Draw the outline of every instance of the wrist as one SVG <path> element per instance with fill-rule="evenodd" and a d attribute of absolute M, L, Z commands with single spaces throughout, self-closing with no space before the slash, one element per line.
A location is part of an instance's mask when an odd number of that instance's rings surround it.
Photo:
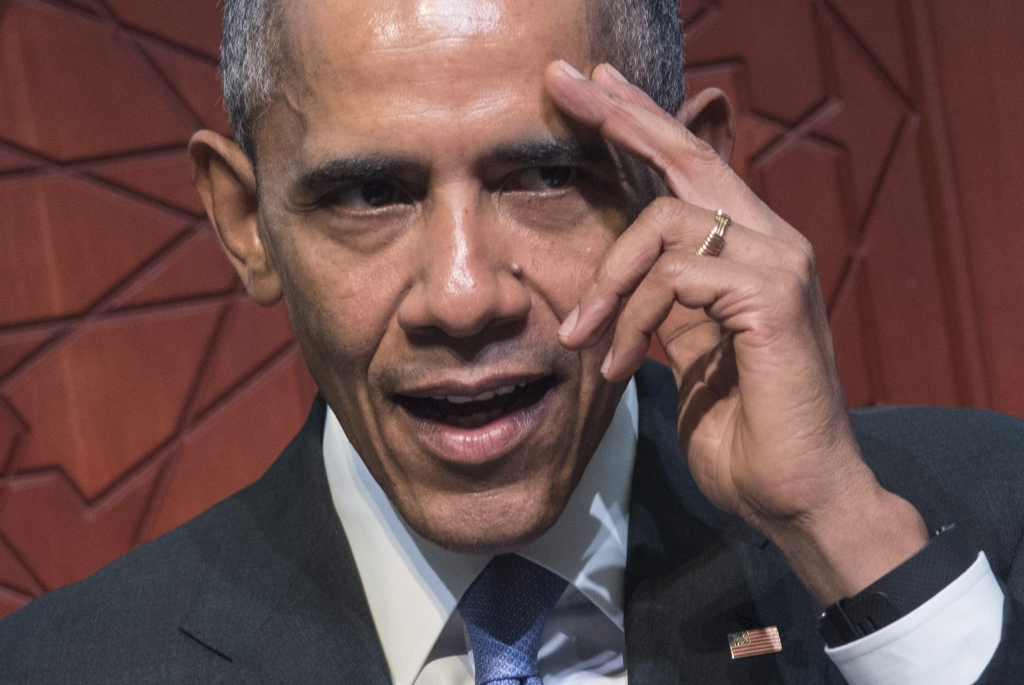
<path fill-rule="evenodd" d="M 937 597 L 965 574 L 977 562 L 979 555 L 977 548 L 970 544 L 963 531 L 950 524 L 936 531 L 926 545 L 907 560 L 857 594 L 843 599 L 827 607 L 819 619 L 819 629 L 828 647 L 835 648 L 854 641 L 873 633 L 910 614 Z"/>
<path fill-rule="evenodd" d="M 872 487 L 854 492 L 849 490 L 831 501 L 828 507 L 796 517 L 781 524 L 766 526 L 766 535 L 780 548 L 794 572 L 815 598 L 824 606 L 858 593 L 917 553 L 929 540 L 927 529 L 919 513 L 909 502 L 882 488 L 875 482 Z"/>

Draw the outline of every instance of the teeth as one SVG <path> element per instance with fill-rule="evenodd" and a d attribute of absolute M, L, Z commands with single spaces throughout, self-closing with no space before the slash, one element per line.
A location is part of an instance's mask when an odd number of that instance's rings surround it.
<path fill-rule="evenodd" d="M 512 385 L 504 386 L 493 391 L 487 391 L 474 396 L 461 396 L 457 395 L 439 396 L 431 396 L 435 400 L 446 400 L 454 404 L 463 404 L 471 402 L 477 402 L 490 400 L 497 396 L 502 396 L 510 394 L 518 388 L 525 387 L 525 384 L 516 384 Z"/>

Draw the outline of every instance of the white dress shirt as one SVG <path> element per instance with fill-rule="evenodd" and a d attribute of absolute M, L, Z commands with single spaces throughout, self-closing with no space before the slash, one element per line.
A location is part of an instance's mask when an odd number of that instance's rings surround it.
<path fill-rule="evenodd" d="M 473 685 L 473 662 L 465 630 L 456 608 L 462 595 L 490 558 L 448 552 L 418 535 L 405 523 L 351 445 L 332 410 L 328 409 L 323 441 L 325 465 L 333 500 L 347 536 L 391 674 L 395 685 Z M 635 382 L 628 384 L 610 426 L 560 518 L 551 529 L 518 553 L 561 576 L 570 583 L 549 617 L 537 663 L 545 685 L 625 685 L 623 614 L 623 587 L 627 547 L 629 491 L 638 433 L 638 402 Z M 871 635 L 827 652 L 851 685 L 967 685 L 975 680 L 991 658 L 1001 638 L 1003 595 L 983 553 L 963 576 L 909 615 Z"/>

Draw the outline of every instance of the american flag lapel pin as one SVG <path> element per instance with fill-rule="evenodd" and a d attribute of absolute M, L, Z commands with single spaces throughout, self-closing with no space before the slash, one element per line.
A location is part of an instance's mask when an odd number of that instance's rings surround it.
<path fill-rule="evenodd" d="M 767 627 L 754 629 L 728 634 L 728 640 L 732 659 L 736 659 L 774 653 L 783 651 L 778 630 L 776 626 Z"/>

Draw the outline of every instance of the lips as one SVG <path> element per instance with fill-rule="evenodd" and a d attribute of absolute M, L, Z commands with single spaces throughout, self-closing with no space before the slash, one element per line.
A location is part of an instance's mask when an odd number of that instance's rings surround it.
<path fill-rule="evenodd" d="M 536 381 L 509 384 L 472 395 L 453 394 L 433 395 L 426 397 L 417 397 L 406 395 L 396 395 L 396 402 L 418 418 L 462 428 L 478 428 L 519 410 L 525 409 L 539 401 L 556 383 L 554 376 L 547 376 Z"/>
<path fill-rule="evenodd" d="M 430 451 L 445 460 L 465 464 L 483 463 L 506 454 L 530 432 L 539 420 L 540 409 L 547 395 L 558 383 L 554 375 L 548 375 L 535 380 L 494 383 L 488 387 L 472 391 L 462 388 L 439 388 L 395 396 L 395 401 L 413 419 L 418 436 Z"/>

